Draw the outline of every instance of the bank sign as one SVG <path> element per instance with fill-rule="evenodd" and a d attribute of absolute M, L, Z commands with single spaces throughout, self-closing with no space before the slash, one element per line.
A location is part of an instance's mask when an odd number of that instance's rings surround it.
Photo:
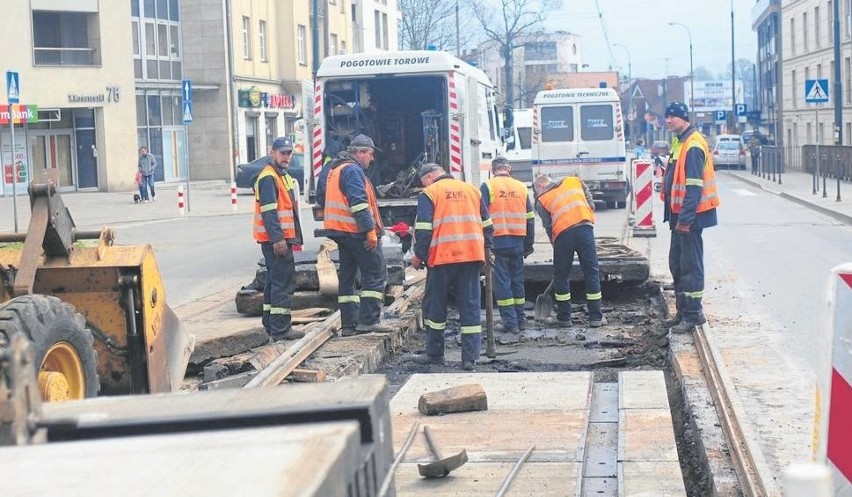
<path fill-rule="evenodd" d="M 12 105 L 10 110 L 10 105 L 0 105 L 0 125 L 8 125 L 11 119 L 15 124 L 32 123 L 38 123 L 38 105 L 21 105 Z"/>

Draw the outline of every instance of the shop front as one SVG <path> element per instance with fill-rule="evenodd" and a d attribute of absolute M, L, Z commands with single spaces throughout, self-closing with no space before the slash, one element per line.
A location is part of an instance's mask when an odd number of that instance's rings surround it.
<path fill-rule="evenodd" d="M 255 85 L 250 87 L 238 89 L 240 152 L 240 162 L 250 162 L 266 154 L 273 141 L 277 136 L 293 134 L 294 123 L 296 119 L 296 97 L 290 94 L 282 93 L 278 87 L 270 88 L 263 88 Z"/>

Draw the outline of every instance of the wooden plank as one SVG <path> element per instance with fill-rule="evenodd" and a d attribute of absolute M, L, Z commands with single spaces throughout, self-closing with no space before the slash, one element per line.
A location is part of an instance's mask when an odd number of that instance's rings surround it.
<path fill-rule="evenodd" d="M 291 374 L 287 378 L 288 380 L 297 382 L 310 383 L 326 382 L 326 373 L 320 370 L 304 369 L 297 368 L 293 370 Z"/>
<path fill-rule="evenodd" d="M 340 311 L 336 311 L 331 317 L 320 323 L 314 323 L 304 338 L 297 341 L 286 353 L 281 355 L 247 384 L 245 389 L 279 385 L 285 378 L 334 334 L 340 324 Z"/>
<path fill-rule="evenodd" d="M 418 401 L 418 408 L 419 412 L 425 415 L 438 415 L 450 413 L 487 410 L 488 406 L 487 397 L 485 392 L 482 386 L 478 384 L 468 384 L 423 394 Z"/>

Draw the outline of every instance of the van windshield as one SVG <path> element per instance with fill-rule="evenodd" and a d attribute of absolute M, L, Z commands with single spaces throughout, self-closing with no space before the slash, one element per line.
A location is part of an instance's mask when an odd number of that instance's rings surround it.
<path fill-rule="evenodd" d="M 584 141 L 595 141 L 612 140 L 614 136 L 613 115 L 612 105 L 608 104 L 600 105 L 584 105 L 580 107 L 581 121 L 581 139 Z"/>
<path fill-rule="evenodd" d="M 573 107 L 569 106 L 550 106 L 541 108 L 542 138 L 542 142 L 565 142 L 574 140 L 573 115 Z"/>

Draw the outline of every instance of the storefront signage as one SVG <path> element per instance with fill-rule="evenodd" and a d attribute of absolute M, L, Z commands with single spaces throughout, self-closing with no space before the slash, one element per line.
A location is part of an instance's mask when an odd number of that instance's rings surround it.
<path fill-rule="evenodd" d="M 295 96 L 288 94 L 276 94 L 265 92 L 261 92 L 258 87 L 254 86 L 248 89 L 243 89 L 238 91 L 238 95 L 239 107 L 246 108 L 290 109 L 295 108 Z"/>
<path fill-rule="evenodd" d="M 116 103 L 120 101 L 121 94 L 119 86 L 111 85 L 105 87 L 104 93 L 95 93 L 91 94 L 85 93 L 67 93 L 68 103 Z"/>
<path fill-rule="evenodd" d="M 15 124 L 30 123 L 38 123 L 38 105 L 12 105 L 10 110 L 10 105 L 0 105 L 0 125 L 8 125 L 11 118 Z"/>

